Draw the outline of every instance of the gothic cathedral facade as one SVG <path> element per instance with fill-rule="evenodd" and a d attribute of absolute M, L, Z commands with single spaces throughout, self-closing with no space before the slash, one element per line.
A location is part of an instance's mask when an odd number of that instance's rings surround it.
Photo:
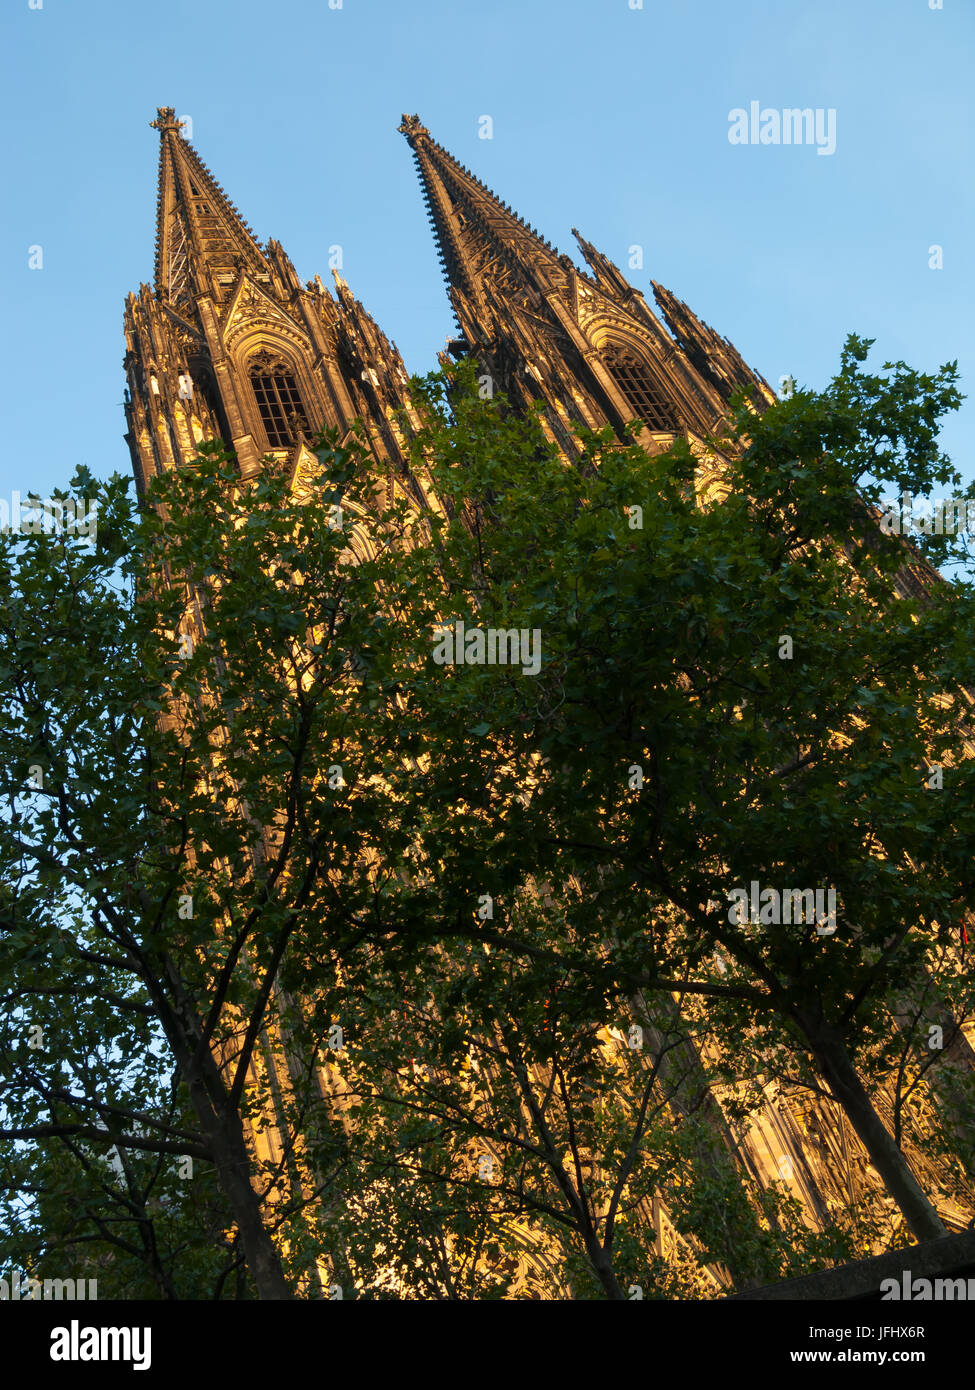
<path fill-rule="evenodd" d="M 308 443 L 323 426 L 337 428 L 341 437 L 361 418 L 372 450 L 397 482 L 419 499 L 423 487 L 410 474 L 403 422 L 411 419 L 408 372 L 398 351 L 336 272 L 334 290 L 317 278 L 303 284 L 279 241 L 261 245 L 182 132 L 173 108 L 160 108 L 153 124 L 160 136 L 155 282 L 128 296 L 125 307 L 127 441 L 140 494 L 154 474 L 191 462 L 201 441 L 220 438 L 234 451 L 243 476 L 255 473 L 268 453 L 286 461 L 296 474 L 315 462 Z M 558 251 L 441 147 L 415 114 L 398 126 L 412 150 L 446 279 L 457 326 L 440 361 L 471 356 L 516 408 L 541 401 L 543 428 L 569 462 L 578 454 L 573 424 L 625 433 L 631 420 L 646 422 L 640 441 L 651 450 L 664 449 L 678 431 L 705 449 L 737 388 L 751 388 L 759 404 L 775 400 L 772 390 L 733 347 L 668 290 L 653 282 L 656 313 L 608 257 L 575 232 L 588 273 Z M 867 1157 L 837 1108 L 818 1100 L 787 1103 L 770 1085 L 766 1105 L 742 1134 L 724 1130 L 737 1165 L 756 1184 L 785 1180 L 815 1228 L 872 1184 Z M 963 1229 L 972 1215 L 944 1190 L 937 1202 L 948 1229 Z M 661 1254 L 676 1238 L 663 1213 L 654 1212 Z M 939 1190 L 936 1173 L 923 1174 L 927 1191 Z M 911 1157 L 919 1173 L 930 1165 L 917 1151 Z"/>
<path fill-rule="evenodd" d="M 182 138 L 173 108 L 161 108 L 153 124 L 161 136 L 154 285 L 129 296 L 125 308 L 128 443 L 140 492 L 153 474 L 191 460 L 201 439 L 220 437 L 233 449 L 246 476 L 268 452 L 299 460 L 304 440 L 326 425 L 346 430 L 358 416 L 366 423 L 373 448 L 399 472 L 406 468 L 404 445 L 392 416 L 408 405 L 408 376 L 402 357 L 336 272 L 334 293 L 318 278 L 303 285 L 280 242 L 261 245 L 192 146 Z M 608 258 L 575 233 L 591 273 L 579 271 L 436 143 L 416 116 L 405 116 L 400 127 L 413 150 L 458 325 L 447 353 L 474 357 L 515 406 L 541 400 L 546 431 L 569 459 L 577 452 L 572 423 L 620 431 L 637 416 L 646 422 L 651 439 L 664 443 L 677 431 L 702 439 L 711 433 L 735 388 L 752 385 L 769 401 L 773 393 L 730 344 L 699 319 L 673 293 L 654 283 L 654 292 L 664 324 Z"/>

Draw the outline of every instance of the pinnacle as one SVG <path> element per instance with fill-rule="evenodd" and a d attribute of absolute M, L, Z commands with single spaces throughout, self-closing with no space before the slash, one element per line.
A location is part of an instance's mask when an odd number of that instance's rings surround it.
<path fill-rule="evenodd" d="M 398 129 L 400 133 L 404 133 L 407 137 L 429 135 L 429 131 L 420 121 L 418 114 L 410 115 L 403 113 L 401 123 Z"/>
<path fill-rule="evenodd" d="M 175 119 L 175 107 L 159 107 L 157 111 L 157 119 L 150 122 L 150 126 L 159 130 L 162 135 L 169 131 L 179 132 L 186 123 Z"/>

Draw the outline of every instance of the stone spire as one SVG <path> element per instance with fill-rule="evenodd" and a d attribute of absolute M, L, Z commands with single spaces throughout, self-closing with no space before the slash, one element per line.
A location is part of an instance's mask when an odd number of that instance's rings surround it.
<path fill-rule="evenodd" d="M 268 275 L 270 266 L 255 236 L 195 150 L 180 134 L 184 123 L 176 119 L 173 107 L 162 107 L 152 125 L 161 135 L 158 184 L 155 283 L 156 296 L 180 313 L 191 308 L 195 295 L 208 294 L 219 300 L 229 295 L 243 267 L 259 277 Z"/>

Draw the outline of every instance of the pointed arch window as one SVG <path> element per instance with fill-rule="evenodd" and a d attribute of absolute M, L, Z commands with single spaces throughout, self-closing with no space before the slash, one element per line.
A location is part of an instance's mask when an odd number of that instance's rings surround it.
<path fill-rule="evenodd" d="M 307 418 L 293 370 L 286 361 L 265 351 L 250 363 L 249 375 L 263 426 L 270 448 L 286 448 L 296 443 L 300 433 L 310 434 Z"/>
<path fill-rule="evenodd" d="M 601 350 L 601 357 L 635 417 L 641 419 L 653 431 L 678 432 L 679 426 L 676 415 L 671 405 L 663 396 L 644 359 L 632 349 L 621 344 L 608 343 Z"/>

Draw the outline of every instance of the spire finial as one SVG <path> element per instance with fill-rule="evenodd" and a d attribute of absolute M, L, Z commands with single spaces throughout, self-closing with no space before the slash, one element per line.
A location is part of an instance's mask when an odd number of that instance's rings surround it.
<path fill-rule="evenodd" d="M 158 129 L 163 134 L 170 130 L 179 132 L 186 123 L 175 118 L 175 107 L 162 107 L 157 109 L 157 119 L 150 123 L 150 127 Z"/>
<path fill-rule="evenodd" d="M 418 114 L 409 115 L 403 112 L 401 124 L 398 128 L 399 132 L 404 134 L 408 137 L 425 135 L 429 137 L 429 131 L 420 121 Z"/>

